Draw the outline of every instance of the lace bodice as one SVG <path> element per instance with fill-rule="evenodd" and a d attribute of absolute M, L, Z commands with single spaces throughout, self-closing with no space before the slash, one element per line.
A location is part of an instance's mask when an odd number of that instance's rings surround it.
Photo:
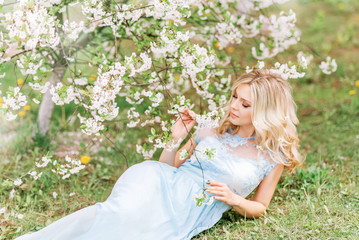
<path fill-rule="evenodd" d="M 267 151 L 258 151 L 255 141 L 255 136 L 244 138 L 241 137 L 236 134 L 232 135 L 227 132 L 223 135 L 217 135 L 215 129 L 203 128 L 201 129 L 197 129 L 195 133 L 195 141 L 197 145 L 191 157 L 184 164 L 189 164 L 198 168 L 202 167 L 205 176 L 205 180 L 213 180 L 222 182 L 227 184 L 231 190 L 242 197 L 246 197 L 249 193 L 253 191 L 276 164 L 271 160 Z M 198 158 L 200 162 L 195 159 Z"/>

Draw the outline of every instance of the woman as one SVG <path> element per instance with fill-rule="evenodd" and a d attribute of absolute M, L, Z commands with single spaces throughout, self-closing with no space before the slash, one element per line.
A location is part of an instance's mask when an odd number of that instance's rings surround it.
<path fill-rule="evenodd" d="M 292 171 L 303 161 L 297 150 L 299 142 L 295 125 L 299 123 L 295 113 L 295 104 L 292 98 L 289 84 L 278 75 L 273 74 L 266 70 L 253 70 L 252 72 L 242 75 L 235 83 L 232 89 L 232 96 L 218 127 L 197 129 L 194 139 L 190 138 L 180 151 L 185 150 L 189 153 L 186 159 L 180 160 L 180 152 L 164 149 L 158 161 L 145 161 L 129 168 L 117 181 L 111 194 L 106 201 L 84 208 L 53 223 L 40 231 L 22 236 L 18 239 L 142 239 L 188 239 L 209 228 L 219 221 L 223 213 L 233 207 L 240 214 L 250 218 L 263 216 L 268 206 L 284 168 Z M 172 127 L 173 141 L 178 141 L 185 138 L 195 123 L 195 112 L 185 109 Z M 194 197 L 203 194 L 209 201 L 199 207 Z M 249 200 L 245 198 L 256 188 L 253 198 Z M 209 180 L 203 189 L 203 178 Z M 210 149 L 213 154 L 206 154 Z"/>

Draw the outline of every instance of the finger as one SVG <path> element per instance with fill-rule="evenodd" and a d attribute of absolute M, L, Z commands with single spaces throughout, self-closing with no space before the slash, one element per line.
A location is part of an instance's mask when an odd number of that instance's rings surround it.
<path fill-rule="evenodd" d="M 192 128 L 196 123 L 196 122 L 192 120 L 188 122 L 187 121 L 188 127 L 189 129 L 193 129 Z"/>
<path fill-rule="evenodd" d="M 182 112 L 180 114 L 180 118 L 183 119 L 187 119 L 192 118 L 189 114 Z"/>
<path fill-rule="evenodd" d="M 212 191 L 223 191 L 223 188 L 221 187 L 215 187 L 211 186 L 213 187 L 208 187 L 205 189 Z"/>
<path fill-rule="evenodd" d="M 220 197 L 216 196 L 215 195 L 214 200 L 218 200 L 224 202 L 226 201 L 226 198 L 224 197 Z"/>
<path fill-rule="evenodd" d="M 219 186 L 223 187 L 224 185 L 224 183 L 213 181 L 209 181 L 209 185 L 214 186 Z"/>
<path fill-rule="evenodd" d="M 192 116 L 190 117 L 197 115 L 195 113 L 187 108 L 185 109 L 181 112 L 179 112 L 185 116 Z"/>
<path fill-rule="evenodd" d="M 224 193 L 222 191 L 214 190 L 207 190 L 207 192 L 213 194 L 221 196 L 224 196 Z"/>
<path fill-rule="evenodd" d="M 194 119 L 197 115 L 196 113 L 190 110 L 189 113 Z"/>

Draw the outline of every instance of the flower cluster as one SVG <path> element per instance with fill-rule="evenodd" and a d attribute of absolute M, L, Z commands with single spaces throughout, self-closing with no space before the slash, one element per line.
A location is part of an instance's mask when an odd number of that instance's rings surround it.
<path fill-rule="evenodd" d="M 271 67 L 270 72 L 280 75 L 284 80 L 300 78 L 304 77 L 305 73 L 306 72 L 298 72 L 296 67 L 295 65 L 289 66 L 286 62 L 285 64 L 281 64 L 278 62 L 277 61 L 274 65 L 274 68 L 272 68 Z M 265 67 L 265 65 L 263 61 L 259 61 L 257 65 L 259 69 L 261 69 Z M 246 72 L 248 73 L 252 71 L 254 69 L 247 66 Z"/>
<path fill-rule="evenodd" d="M 176 25 L 183 25 L 186 23 L 183 18 L 187 18 L 189 17 L 191 13 L 190 9 L 189 0 L 176 0 L 166 1 L 154 0 L 150 2 L 154 5 L 150 7 L 145 9 L 146 18 L 147 17 L 152 17 L 155 19 L 160 19 L 166 21 L 171 21 Z"/>
<path fill-rule="evenodd" d="M 59 44 L 59 36 L 55 30 L 55 17 L 49 14 L 47 8 L 41 3 L 46 1 L 41 1 L 38 3 L 34 3 L 36 1 L 20 0 L 18 4 L 18 9 L 13 12 L 8 12 L 4 14 L 5 21 L 2 22 L 2 25 L 6 27 L 8 38 L 8 45 L 16 43 L 19 48 L 23 46 L 25 50 L 30 50 L 34 49 L 39 46 L 43 47 L 47 47 L 54 48 Z"/>
<path fill-rule="evenodd" d="M 3 97 L 2 100 L 2 105 L 0 108 L 7 110 L 6 113 L 6 120 L 11 121 L 15 119 L 16 119 L 17 115 L 12 112 L 21 109 L 19 108 L 25 106 L 27 102 L 27 97 L 20 92 L 20 88 L 18 87 L 14 87 L 16 88 L 11 89 L 7 92 L 7 96 Z"/>
<path fill-rule="evenodd" d="M 203 205 L 203 204 L 210 205 L 213 203 L 214 199 L 214 196 L 210 197 L 207 195 L 206 195 L 204 191 L 203 192 L 199 194 L 195 194 L 194 199 L 196 203 L 197 206 L 199 207 Z"/>
<path fill-rule="evenodd" d="M 68 104 L 73 101 L 76 104 L 78 104 L 80 99 L 81 98 L 77 88 L 71 85 L 69 86 L 64 86 L 60 81 L 55 87 L 51 85 L 50 92 L 52 96 L 52 101 L 57 105 L 64 105 L 65 103 Z"/>
<path fill-rule="evenodd" d="M 84 168 L 85 168 L 85 165 L 82 164 L 80 160 L 76 160 L 69 158 L 71 157 L 66 156 L 65 159 L 65 163 L 63 164 L 60 163 L 55 160 L 53 162 L 53 167 L 52 172 L 62 175 L 62 179 L 64 179 L 69 178 L 72 174 L 76 174 L 77 173 Z"/>
<path fill-rule="evenodd" d="M 328 75 L 336 71 L 337 67 L 337 65 L 335 59 L 330 59 L 332 58 L 328 56 L 326 59 L 326 61 L 322 61 L 319 67 L 322 71 L 324 73 Z"/>
<path fill-rule="evenodd" d="M 297 57 L 297 62 L 305 69 L 306 69 L 312 60 L 313 59 L 313 55 L 309 54 L 310 55 L 306 54 L 304 54 L 302 51 L 298 52 Z"/>
<path fill-rule="evenodd" d="M 263 17 L 260 19 L 262 24 L 261 31 L 268 32 L 268 39 L 270 43 L 266 45 L 263 42 L 259 44 L 259 48 L 253 47 L 252 49 L 252 53 L 255 58 L 260 59 L 270 58 L 275 56 L 279 53 L 287 49 L 292 45 L 296 44 L 300 39 L 301 32 L 296 28 L 295 24 L 296 20 L 296 16 L 294 12 L 290 10 L 288 15 L 281 11 L 279 18 L 275 15 L 270 16 L 270 18 Z"/>
<path fill-rule="evenodd" d="M 24 217 L 24 215 L 19 213 L 17 213 L 13 211 L 8 212 L 6 208 L 7 207 L 2 207 L 4 208 L 0 208 L 0 215 L 4 215 L 3 218 L 5 220 L 9 220 L 9 217 L 14 217 L 18 219 L 23 219 Z"/>
<path fill-rule="evenodd" d="M 188 156 L 188 151 L 186 149 L 182 149 L 184 150 L 179 151 L 180 156 L 179 159 L 182 160 L 186 159 Z"/>

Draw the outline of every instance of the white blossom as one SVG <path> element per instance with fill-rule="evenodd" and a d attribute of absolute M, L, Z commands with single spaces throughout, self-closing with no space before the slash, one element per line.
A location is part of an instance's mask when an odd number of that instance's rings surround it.
<path fill-rule="evenodd" d="M 310 63 L 313 58 L 313 55 L 308 55 L 304 54 L 301 50 L 300 52 L 298 52 L 297 56 L 297 60 L 300 65 L 304 68 L 308 68 L 307 67 Z"/>
<path fill-rule="evenodd" d="M 37 162 L 35 163 L 37 167 L 42 168 L 42 167 L 46 167 L 47 166 L 50 161 L 51 163 L 51 159 L 46 157 L 45 155 L 44 157 L 42 157 L 41 161 L 42 161 L 41 163 Z"/>
<path fill-rule="evenodd" d="M 16 192 L 15 189 L 13 189 L 10 191 L 9 198 L 10 199 L 14 198 Z"/>
<path fill-rule="evenodd" d="M 188 155 L 188 153 L 186 149 L 184 149 L 179 152 L 180 154 L 180 155 L 179 159 L 182 160 L 186 159 Z"/>
<path fill-rule="evenodd" d="M 36 104 L 40 104 L 40 101 L 34 98 L 32 99 L 34 103 L 35 101 Z"/>
<path fill-rule="evenodd" d="M 328 75 L 336 71 L 337 69 L 337 65 L 335 59 L 330 59 L 332 58 L 328 56 L 326 59 L 326 61 L 322 61 L 319 67 L 322 71 L 324 73 Z"/>
<path fill-rule="evenodd" d="M 16 186 L 20 186 L 23 182 L 20 178 L 18 178 L 14 180 L 14 185 Z"/>
<path fill-rule="evenodd" d="M 0 209 L 0 214 L 2 214 L 6 212 L 6 208 L 4 207 Z"/>

